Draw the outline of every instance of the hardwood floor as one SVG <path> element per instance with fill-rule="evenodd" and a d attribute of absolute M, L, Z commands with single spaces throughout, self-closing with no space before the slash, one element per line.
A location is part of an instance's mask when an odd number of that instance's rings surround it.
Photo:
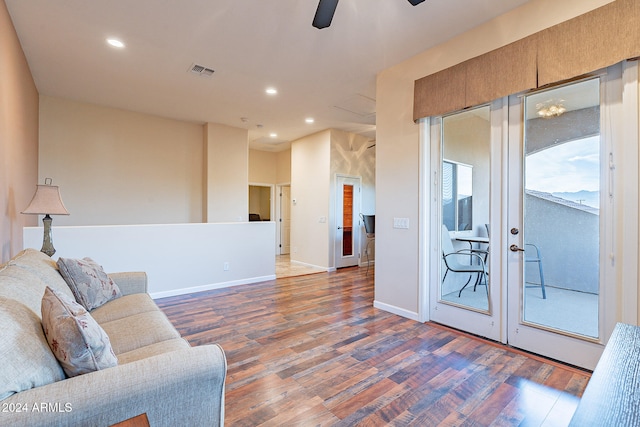
<path fill-rule="evenodd" d="M 226 426 L 386 426 L 566 426 L 590 377 L 589 373 L 532 356 L 434 324 L 417 322 L 373 308 L 373 274 L 364 275 L 366 269 L 354 267 L 331 273 L 321 273 L 156 300 L 183 336 L 193 345 L 219 342 L 225 350 L 228 362 L 225 419 Z"/>

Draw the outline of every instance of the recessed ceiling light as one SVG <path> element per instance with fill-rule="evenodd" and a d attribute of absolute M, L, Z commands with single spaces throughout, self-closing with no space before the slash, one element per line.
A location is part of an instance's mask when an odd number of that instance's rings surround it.
<path fill-rule="evenodd" d="M 108 44 L 114 47 L 119 48 L 124 48 L 124 46 L 125 46 L 123 42 L 117 39 L 111 38 L 110 38 L 106 40 Z"/>
<path fill-rule="evenodd" d="M 270 87 L 266 89 L 265 92 L 270 95 L 273 95 L 277 94 L 277 89 Z"/>
<path fill-rule="evenodd" d="M 277 134 L 275 133 L 270 133 L 270 137 L 272 138 L 276 138 L 277 136 Z"/>
<path fill-rule="evenodd" d="M 310 117 L 308 118 L 307 119 L 306 117 L 305 122 L 309 124 L 314 123 L 314 119 Z"/>

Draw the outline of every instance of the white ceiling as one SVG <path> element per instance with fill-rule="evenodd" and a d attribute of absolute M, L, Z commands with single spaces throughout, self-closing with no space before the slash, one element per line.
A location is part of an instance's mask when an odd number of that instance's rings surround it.
<path fill-rule="evenodd" d="M 406 0 L 344 0 L 339 3 L 331 26 L 321 31 L 311 26 L 317 5 L 317 0 L 5 0 L 40 94 L 92 103 L 200 123 L 213 122 L 248 129 L 251 148 L 275 151 L 288 146 L 288 142 L 317 131 L 332 128 L 363 134 L 375 140 L 375 75 L 381 71 L 527 2 L 529 0 L 428 0 L 414 7 Z M 215 69 L 210 79 L 189 72 L 194 63 Z M 107 37 L 119 37 L 127 46 L 116 50 L 105 43 Z M 263 92 L 269 86 L 277 87 L 279 94 L 270 97 Z M 305 117 L 315 117 L 315 124 L 305 124 Z"/>

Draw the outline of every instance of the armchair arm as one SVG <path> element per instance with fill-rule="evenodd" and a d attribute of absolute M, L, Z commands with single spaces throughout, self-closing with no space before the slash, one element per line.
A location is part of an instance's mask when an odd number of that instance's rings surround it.
<path fill-rule="evenodd" d="M 459 250 L 458 250 L 454 253 L 461 253 L 467 255 L 474 253 L 478 253 L 487 254 L 490 252 L 488 250 L 476 249 L 461 249 Z"/>
<path fill-rule="evenodd" d="M 481 266 L 483 272 L 486 272 L 486 268 L 485 263 L 483 257 L 473 252 L 476 251 L 465 250 L 461 250 L 447 254 L 443 254 L 443 259 L 445 263 L 450 269 L 455 271 L 456 269 L 449 266 L 449 264 L 447 261 L 447 257 L 452 256 L 461 256 L 459 255 L 471 257 L 472 260 L 475 256 L 478 260 L 478 266 Z"/>
<path fill-rule="evenodd" d="M 137 293 L 147 293 L 147 276 L 146 272 L 120 272 L 116 273 L 109 273 L 108 275 L 119 287 L 123 295 L 127 295 Z"/>
<path fill-rule="evenodd" d="M 226 376 L 226 361 L 223 350 L 217 345 L 207 345 L 173 351 L 115 367 L 67 379 L 18 393 L 2 401 L 12 411 L 0 412 L 0 425 L 40 427 L 51 426 L 109 426 L 143 413 L 147 414 L 150 425 L 171 427 L 180 425 L 209 426 L 222 426 L 224 422 L 224 384 Z"/>

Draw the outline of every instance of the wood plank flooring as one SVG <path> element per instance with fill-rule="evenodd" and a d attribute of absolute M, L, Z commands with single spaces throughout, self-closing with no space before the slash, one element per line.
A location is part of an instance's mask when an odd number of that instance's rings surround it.
<path fill-rule="evenodd" d="M 373 274 L 365 275 L 365 268 L 355 268 L 284 279 L 156 300 L 158 304 L 184 337 L 194 346 L 217 342 L 224 348 L 229 365 L 226 392 L 225 424 L 231 426 L 566 426 L 590 377 L 589 373 L 532 356 L 434 324 L 417 322 L 373 308 Z"/>

